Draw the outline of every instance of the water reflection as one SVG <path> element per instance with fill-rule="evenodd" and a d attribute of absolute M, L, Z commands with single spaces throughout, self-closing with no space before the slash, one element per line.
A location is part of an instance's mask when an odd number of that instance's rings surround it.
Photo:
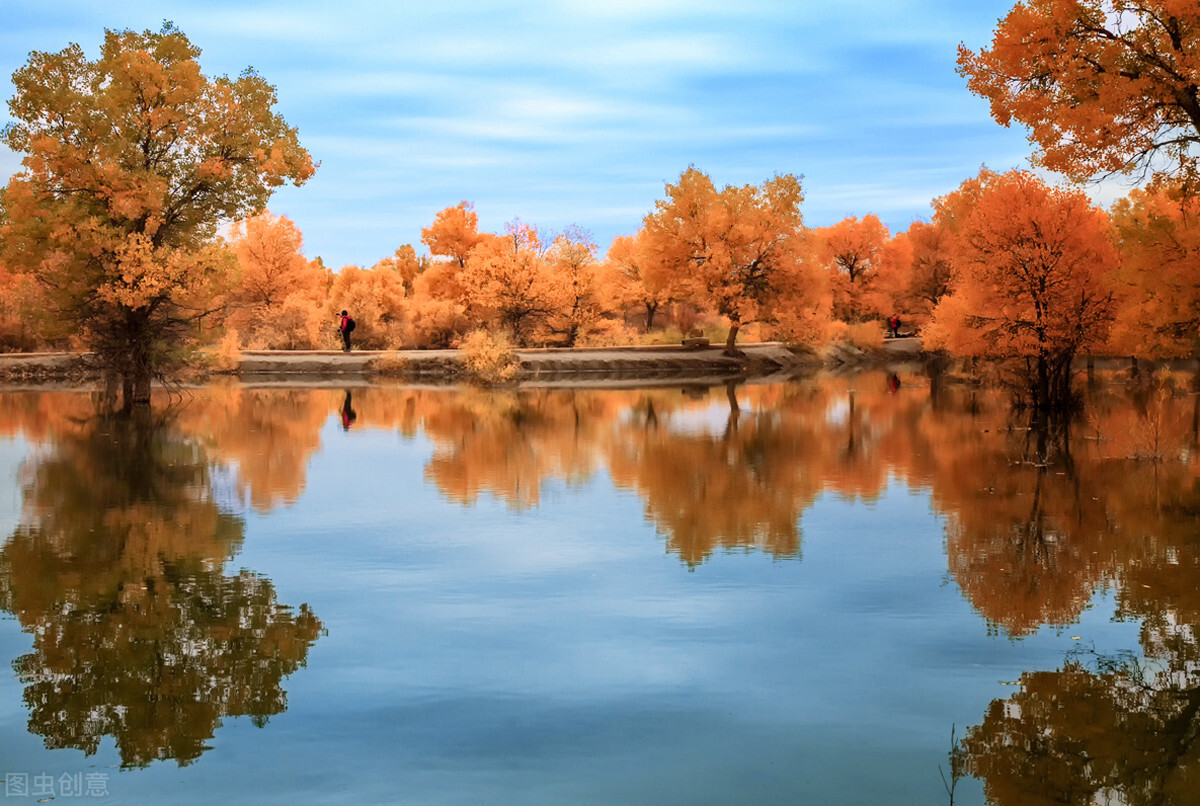
<path fill-rule="evenodd" d="M 301 666 L 322 625 L 306 605 L 295 611 L 277 602 L 272 583 L 247 571 L 227 576 L 222 568 L 242 544 L 244 523 L 218 500 L 210 461 L 198 443 L 169 427 L 121 420 L 63 419 L 45 453 L 31 459 L 21 522 L 0 551 L 0 603 L 33 637 L 33 650 L 13 663 L 23 685 L 31 731 L 44 737 L 47 748 L 76 748 L 92 755 L 105 735 L 114 737 L 123 765 L 140 766 L 162 758 L 187 764 L 202 755 L 224 716 L 249 716 L 260 726 L 287 707 L 281 680 Z"/>
<path fill-rule="evenodd" d="M 270 582 L 250 574 L 226 576 L 221 569 L 244 539 L 238 505 L 265 513 L 300 500 L 323 435 L 374 430 L 425 441 L 424 479 L 444 499 L 467 508 L 490 496 L 521 517 L 542 505 L 549 488 L 607 482 L 635 497 L 665 549 L 687 567 L 700 569 L 718 552 L 761 552 L 786 560 L 803 557 L 803 519 L 823 495 L 872 504 L 892 483 L 925 492 L 945 523 L 945 569 L 991 633 L 1011 640 L 1074 623 L 1102 589 L 1113 593 L 1117 617 L 1140 624 L 1140 645 L 1118 658 L 1077 653 L 1052 670 L 1029 671 L 1015 696 L 995 701 L 960 745 L 963 768 L 984 780 L 989 798 L 996 804 L 1109 800 L 1187 802 L 1200 726 L 1200 485 L 1197 480 L 1197 400 L 1165 378 L 1131 396 L 1120 386 L 1095 386 L 1083 418 L 1042 422 L 1012 411 L 1004 394 L 911 373 L 811 378 L 795 384 L 611 390 L 362 388 L 281 391 L 228 385 L 196 392 L 170 428 L 143 430 L 90 420 L 86 396 L 0 395 L 0 428 L 55 440 L 31 465 L 24 519 L 0 552 L 0 603 L 34 635 L 33 652 L 18 660 L 33 728 L 52 746 L 94 750 L 102 735 L 115 735 L 125 764 L 197 759 L 224 715 L 266 717 L 283 709 L 282 678 L 301 665 L 322 627 L 313 613 L 279 606 Z"/>
<path fill-rule="evenodd" d="M 1006 700 L 993 701 L 981 725 L 972 728 L 962 743 L 964 770 L 984 780 L 987 797 L 994 806 L 1109 803 L 1170 805 L 1195 803 L 1200 780 L 1200 678 L 1194 665 L 1173 656 L 1146 663 L 1131 655 L 1119 657 L 1071 658 L 1057 671 L 1027 673 L 1021 678 L 1021 692 Z"/>

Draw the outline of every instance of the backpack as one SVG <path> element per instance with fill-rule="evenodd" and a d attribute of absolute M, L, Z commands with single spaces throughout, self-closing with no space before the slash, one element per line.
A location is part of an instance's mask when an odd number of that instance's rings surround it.
<path fill-rule="evenodd" d="M 345 331 L 348 333 L 353 332 L 356 326 L 355 320 L 353 318 L 347 317 L 345 327 Z"/>

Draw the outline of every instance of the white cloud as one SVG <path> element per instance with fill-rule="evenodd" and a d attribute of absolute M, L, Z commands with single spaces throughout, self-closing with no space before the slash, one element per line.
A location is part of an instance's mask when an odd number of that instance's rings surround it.
<path fill-rule="evenodd" d="M 435 4 L 384 4 L 363 0 L 234 3 L 223 0 L 132 0 L 116 10 L 77 0 L 2 0 L 7 19 L 0 41 L 0 69 L 16 70 L 32 47 L 53 51 L 79 40 L 93 56 L 104 27 L 156 28 L 170 18 L 204 51 L 200 62 L 207 73 L 234 72 L 251 63 L 278 89 L 279 109 L 323 166 L 304 188 L 282 190 L 275 199 L 295 213 L 311 254 L 324 254 L 332 264 L 370 264 L 402 242 L 416 241 L 435 211 L 467 197 L 497 225 L 513 215 L 555 227 L 572 221 L 593 230 L 599 243 L 634 230 L 667 183 L 692 163 L 721 183 L 760 182 L 778 172 L 805 173 L 805 218 L 815 224 L 875 211 L 892 223 L 925 215 L 930 201 L 975 173 L 983 162 L 1001 170 L 1022 162 L 1028 151 L 1021 132 L 998 129 L 952 71 L 956 42 L 980 45 L 1012 0 L 847 0 L 833 5 L 812 0 L 750 0 L 736 5 L 712 0 L 531 0 L 504 5 L 448 0 Z M 0 150 L 0 180 L 20 166 L 16 155 Z"/>

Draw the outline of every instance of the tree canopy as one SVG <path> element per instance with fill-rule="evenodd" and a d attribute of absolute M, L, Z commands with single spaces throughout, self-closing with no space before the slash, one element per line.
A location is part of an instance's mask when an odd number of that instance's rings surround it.
<path fill-rule="evenodd" d="M 999 23 L 991 48 L 974 52 L 960 45 L 957 70 L 967 78 L 970 90 L 990 101 L 993 118 L 1007 127 L 1014 119 L 1030 128 L 1030 140 L 1038 146 L 1037 163 L 1080 180 L 1099 174 L 1160 170 L 1197 179 L 1197 151 L 1200 134 L 1200 6 L 1192 0 L 1029 0 L 1017 4 Z"/>
<path fill-rule="evenodd" d="M 803 197 L 799 178 L 780 174 L 758 186 L 728 186 L 718 191 L 709 176 L 693 167 L 685 170 L 676 184 L 666 186 L 666 199 L 656 202 L 656 211 L 645 219 L 644 226 L 656 259 L 653 267 L 667 276 L 658 286 L 680 285 L 697 301 L 712 308 L 731 322 L 726 351 L 734 354 L 738 329 L 747 323 L 771 319 L 778 303 L 801 306 L 816 293 L 820 282 L 813 268 L 802 260 L 800 205 Z"/>
<path fill-rule="evenodd" d="M 961 355 L 994 358 L 1023 357 L 1029 363 L 1029 400 L 1038 406 L 1063 404 L 1069 397 L 1071 361 L 1078 352 L 1104 342 L 1112 316 L 1112 298 L 1108 278 L 1119 261 L 1109 237 L 1109 220 L 1081 192 L 1051 188 L 1028 172 L 1014 171 L 1001 175 L 990 175 L 957 239 L 958 278 L 954 293 L 942 300 L 935 312 L 930 342 Z"/>
<path fill-rule="evenodd" d="M 15 121 L 3 129 L 2 142 L 23 157 L 23 169 L 12 177 L 0 200 L 0 258 L 10 269 L 28 271 L 49 289 L 49 299 L 64 323 L 124 386 L 125 406 L 148 402 L 150 379 L 176 359 L 194 320 L 210 312 L 215 282 L 230 268 L 225 254 L 213 246 L 219 224 L 262 211 L 272 191 L 288 180 L 300 185 L 315 172 L 310 155 L 300 146 L 296 132 L 274 111 L 275 89 L 249 69 L 235 79 L 205 77 L 196 61 L 201 52 L 169 22 L 159 32 L 107 31 L 98 59 L 89 60 L 75 43 L 58 53 L 35 52 L 12 79 L 17 91 L 8 104 Z"/>

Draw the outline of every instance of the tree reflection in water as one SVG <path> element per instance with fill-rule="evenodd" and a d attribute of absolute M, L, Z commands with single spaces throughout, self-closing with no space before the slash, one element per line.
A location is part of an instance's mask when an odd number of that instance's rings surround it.
<path fill-rule="evenodd" d="M 994 633 L 1018 639 L 1043 627 L 1073 624 L 1098 590 L 1114 591 L 1119 619 L 1137 620 L 1143 629 L 1136 659 L 1077 655 L 1056 670 L 1026 673 L 1020 694 L 997 702 L 959 744 L 954 769 L 980 776 L 993 803 L 1088 802 L 1107 792 L 1130 803 L 1188 802 L 1200 708 L 1200 463 L 1194 400 L 1152 389 L 1133 406 L 1123 392 L 1094 388 L 1082 420 L 1037 422 L 1013 413 L 1002 393 L 904 375 L 898 386 L 883 376 L 823 376 L 795 384 L 677 389 L 480 391 L 368 387 L 353 392 L 356 430 L 393 429 L 407 439 L 421 434 L 433 446 L 424 477 L 446 499 L 468 506 L 487 494 L 519 512 L 538 507 L 548 480 L 576 486 L 605 473 L 616 487 L 635 495 L 666 549 L 695 569 L 719 551 L 764 551 L 776 557 L 801 557 L 801 517 L 822 494 L 872 502 L 895 480 L 927 495 L 946 523 L 946 563 L 954 581 Z M 185 762 L 199 756 L 223 716 L 248 715 L 261 721 L 284 708 L 281 679 L 301 665 L 322 627 L 312 612 L 281 607 L 266 579 L 220 572 L 242 541 L 243 523 L 218 501 L 210 460 L 237 468 L 229 487 L 261 512 L 299 500 L 323 424 L 345 412 L 345 391 L 219 388 L 202 393 L 178 416 L 178 430 L 64 420 L 61 399 L 0 397 L 0 426 L 60 435 L 52 451 L 32 465 L 24 520 L 0 552 L 0 601 L 34 637 L 34 652 L 18 661 L 34 729 L 50 744 L 94 750 L 102 735 L 114 735 L 128 765 L 169 757 Z"/>
<path fill-rule="evenodd" d="M 1059 670 L 1023 674 L 1020 693 L 1006 700 L 993 701 L 982 723 L 969 731 L 962 743 L 965 771 L 984 780 L 986 796 L 994 806 L 1107 803 L 1180 805 L 1195 803 L 1200 784 L 1200 678 L 1194 665 L 1171 658 L 1148 662 L 1130 656 L 1116 658 L 1094 657 L 1089 662 L 1074 656 Z"/>
<path fill-rule="evenodd" d="M 1031 444 L 1057 446 L 1057 452 L 1006 453 L 1013 472 L 1001 475 L 1012 486 L 998 496 L 976 494 L 975 506 L 961 505 L 948 547 L 951 566 L 973 604 L 1012 635 L 1029 633 L 1043 624 L 1064 625 L 1073 621 L 1098 586 L 1117 591 L 1117 619 L 1141 622 L 1140 650 L 1113 657 L 1074 651 L 1059 670 L 1024 673 L 1019 694 L 991 703 L 981 724 L 970 729 L 961 744 L 963 770 L 982 779 L 991 804 L 1194 804 L 1200 783 L 1200 494 L 1188 446 L 1194 442 L 1187 405 L 1176 406 L 1100 408 L 1090 419 L 1095 443 L 1084 460 L 1073 457 L 1062 442 L 1031 431 Z"/>
<path fill-rule="evenodd" d="M 106 419 L 63 425 L 50 453 L 32 460 L 22 520 L 0 552 L 0 603 L 34 636 L 32 652 L 14 661 L 30 712 L 29 730 L 44 737 L 47 748 L 75 748 L 94 754 L 104 736 L 113 735 L 124 766 L 141 766 L 160 758 L 190 763 L 202 754 L 224 716 L 249 716 L 260 726 L 287 707 L 281 679 L 301 666 L 323 626 L 305 604 L 296 611 L 278 603 L 270 581 L 245 571 L 228 577 L 222 570 L 243 540 L 243 519 L 223 509 L 215 494 L 211 467 L 200 445 L 166 426 Z"/>

